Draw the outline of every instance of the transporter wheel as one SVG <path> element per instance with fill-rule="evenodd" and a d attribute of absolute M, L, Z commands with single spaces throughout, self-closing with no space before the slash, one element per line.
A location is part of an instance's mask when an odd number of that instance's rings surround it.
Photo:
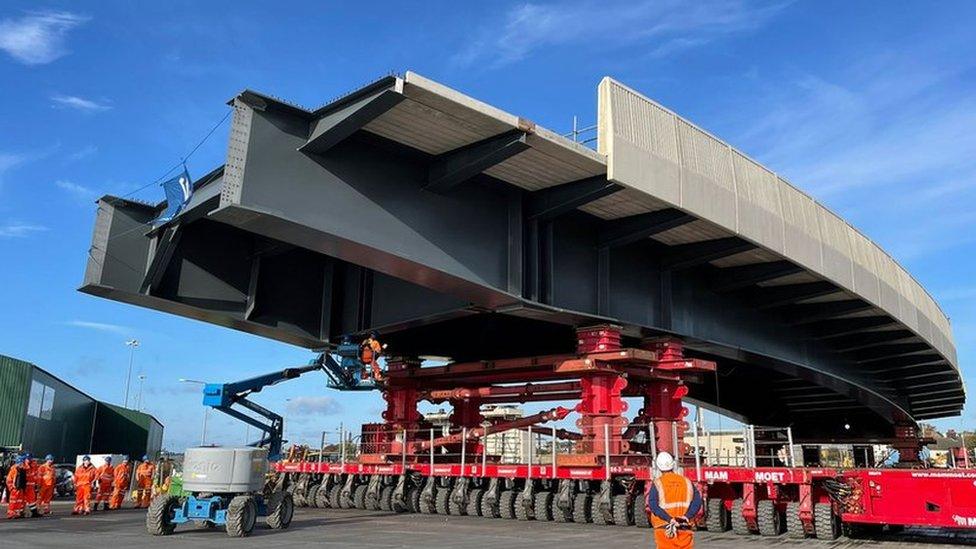
<path fill-rule="evenodd" d="M 395 487 L 388 485 L 382 487 L 380 491 L 379 502 L 380 511 L 394 512 L 393 505 L 393 494 Z"/>
<path fill-rule="evenodd" d="M 318 494 L 320 490 L 321 486 L 320 484 L 313 484 L 308 490 L 308 492 L 305 498 L 309 507 L 317 508 L 319 507 L 318 498 Z"/>
<path fill-rule="evenodd" d="M 592 523 L 598 525 L 608 525 L 612 523 L 607 517 L 601 509 L 600 500 L 600 495 L 596 495 L 590 498 L 590 515 Z"/>
<path fill-rule="evenodd" d="M 591 507 L 593 498 L 590 494 L 584 493 L 577 493 L 574 498 L 573 505 L 573 520 L 575 523 L 582 524 L 591 523 L 592 521 Z"/>
<path fill-rule="evenodd" d="M 331 508 L 330 493 L 332 492 L 323 485 L 319 485 L 319 487 L 316 493 L 315 503 L 317 508 Z"/>
<path fill-rule="evenodd" d="M 291 522 L 294 514 L 294 503 L 292 495 L 285 492 L 276 492 L 267 500 L 267 511 L 266 524 L 273 529 L 287 529 Z"/>
<path fill-rule="evenodd" d="M 781 514 L 772 500 L 762 500 L 757 503 L 757 524 L 760 535 L 765 536 L 777 536 L 783 533 L 783 522 Z"/>
<path fill-rule="evenodd" d="M 632 505 L 628 494 L 619 494 L 612 497 L 612 512 L 614 524 L 620 526 L 633 526 L 635 523 Z"/>
<path fill-rule="evenodd" d="M 432 478 L 428 478 L 425 482 L 424 486 L 419 490 L 420 494 L 418 497 L 420 513 L 424 514 L 436 514 L 436 497 L 440 490 L 436 485 L 436 481 Z M 422 494 L 429 484 L 433 488 L 430 501 L 423 498 Z"/>
<path fill-rule="evenodd" d="M 453 516 L 463 516 L 467 514 L 466 502 L 460 504 L 454 501 L 454 498 L 449 496 L 448 505 L 448 513 Z"/>
<path fill-rule="evenodd" d="M 814 534 L 817 539 L 824 540 L 834 540 L 840 535 L 840 527 L 838 519 L 834 514 L 831 503 L 816 503 L 814 506 Z"/>
<path fill-rule="evenodd" d="M 507 489 L 500 491 L 498 500 L 499 514 L 500 518 L 507 519 L 515 519 L 515 506 L 514 504 L 516 496 L 515 491 Z"/>
<path fill-rule="evenodd" d="M 797 539 L 803 539 L 806 535 L 800 516 L 800 502 L 788 502 L 786 508 L 786 530 L 788 538 Z"/>
<path fill-rule="evenodd" d="M 537 521 L 553 521 L 553 493 L 549 491 L 540 491 L 535 493 L 534 504 L 533 506 L 534 516 Z"/>
<path fill-rule="evenodd" d="M 163 536 L 172 534 L 176 526 L 173 522 L 176 510 L 181 506 L 180 497 L 173 495 L 162 495 L 153 499 L 148 509 L 146 517 L 146 526 L 148 533 L 154 536 Z"/>
<path fill-rule="evenodd" d="M 500 516 L 499 501 L 491 502 L 487 496 L 483 494 L 482 496 L 481 511 L 481 516 L 488 518 L 499 518 Z M 499 494 L 499 500 L 500 498 L 500 493 Z"/>
<path fill-rule="evenodd" d="M 573 522 L 573 513 L 572 508 L 573 498 L 571 494 L 569 502 L 571 507 L 566 511 L 558 506 L 558 494 L 553 494 L 550 505 L 551 512 L 554 522 L 563 523 L 568 523 Z"/>
<path fill-rule="evenodd" d="M 419 487 L 411 485 L 405 491 L 404 497 L 406 504 L 406 511 L 410 513 L 421 513 L 420 505 L 421 505 L 420 499 L 421 491 Z"/>
<path fill-rule="evenodd" d="M 632 499 L 632 503 L 631 503 L 634 522 L 635 525 L 640 528 L 650 528 L 650 522 L 646 510 L 646 499 L 643 491 L 638 491 Z"/>
<path fill-rule="evenodd" d="M 348 508 L 342 500 L 342 483 L 338 483 L 331 489 L 329 498 L 330 502 L 332 508 L 339 509 L 343 509 Z"/>
<path fill-rule="evenodd" d="M 707 499 L 706 518 L 706 530 L 710 532 L 723 532 L 729 530 L 730 526 L 730 519 L 729 512 L 726 507 L 724 500 L 716 498 Z"/>
<path fill-rule="evenodd" d="M 253 497 L 241 495 L 233 498 L 230 503 L 227 510 L 226 529 L 227 535 L 231 537 L 245 537 L 250 535 L 254 528 L 257 516 L 257 508 L 256 503 Z"/>
<path fill-rule="evenodd" d="M 450 488 L 441 488 L 435 494 L 435 513 L 442 515 L 448 515 L 450 510 L 449 508 L 450 492 Z"/>
<path fill-rule="evenodd" d="M 751 533 L 747 522 L 742 513 L 743 503 L 742 499 L 737 499 L 733 501 L 731 512 L 731 524 L 733 532 L 738 535 L 747 535 Z"/>
<path fill-rule="evenodd" d="M 484 491 L 478 487 L 469 491 L 466 512 L 467 516 L 482 516 L 482 508 Z"/>
<path fill-rule="evenodd" d="M 529 502 L 530 506 L 526 507 L 526 502 L 524 497 L 525 491 L 519 491 L 515 497 L 514 504 L 514 513 L 517 520 L 523 521 L 534 520 L 534 514 L 530 512 L 531 506 L 535 502 Z"/>
<path fill-rule="evenodd" d="M 355 487 L 353 491 L 353 507 L 362 510 L 366 510 L 366 496 L 368 488 L 367 484 L 361 484 Z"/>

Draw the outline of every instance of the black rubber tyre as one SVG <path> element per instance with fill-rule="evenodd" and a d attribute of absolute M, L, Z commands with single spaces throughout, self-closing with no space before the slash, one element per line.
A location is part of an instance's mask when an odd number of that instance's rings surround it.
<path fill-rule="evenodd" d="M 379 486 L 376 494 L 371 496 L 369 489 L 369 484 L 367 484 L 366 496 L 364 500 L 365 504 L 367 510 L 377 511 L 381 511 L 381 503 L 382 491 L 383 485 Z"/>
<path fill-rule="evenodd" d="M 742 513 L 743 502 L 740 498 L 733 501 L 730 520 L 732 529 L 733 532 L 738 535 L 747 535 L 751 533 L 747 522 Z"/>
<path fill-rule="evenodd" d="M 613 523 L 609 520 L 600 509 L 600 495 L 595 495 L 590 500 L 590 517 L 593 524 L 606 526 Z"/>
<path fill-rule="evenodd" d="M 798 502 L 789 502 L 786 507 L 786 532 L 788 537 L 794 539 L 803 539 L 806 535 L 799 513 L 800 503 Z"/>
<path fill-rule="evenodd" d="M 315 502 L 317 508 L 331 508 L 331 499 L 330 497 L 331 491 L 323 486 L 325 485 L 319 485 L 319 488 L 316 492 L 316 497 Z"/>
<path fill-rule="evenodd" d="M 418 501 L 419 509 L 422 514 L 436 514 L 436 496 L 440 490 L 436 485 L 435 480 L 432 478 L 428 478 L 423 486 L 419 490 Z M 426 490 L 429 483 L 435 483 L 432 487 L 433 489 L 431 496 L 432 496 L 430 501 L 425 500 L 422 496 L 424 490 Z"/>
<path fill-rule="evenodd" d="M 525 504 L 524 491 L 519 491 L 516 496 L 514 502 L 514 513 L 517 520 L 523 521 L 534 520 L 534 513 L 530 512 L 531 505 L 528 509 Z M 534 505 L 534 501 L 529 503 Z"/>
<path fill-rule="evenodd" d="M 783 533 L 783 522 L 781 514 L 772 500 L 762 500 L 757 503 L 757 522 L 759 534 L 763 536 L 777 536 Z"/>
<path fill-rule="evenodd" d="M 633 507 L 628 494 L 617 494 L 612 497 L 612 512 L 614 524 L 620 526 L 632 526 L 635 524 L 633 511 Z"/>
<path fill-rule="evenodd" d="M 356 486 L 353 490 L 353 507 L 357 509 L 363 510 L 367 510 L 366 503 L 366 495 L 368 488 L 367 484 L 363 484 Z"/>
<path fill-rule="evenodd" d="M 706 530 L 710 532 L 724 532 L 730 529 L 730 516 L 729 512 L 725 506 L 724 500 L 716 498 L 707 499 L 706 516 Z"/>
<path fill-rule="evenodd" d="M 533 509 L 535 520 L 540 521 L 553 521 L 553 493 L 548 491 L 543 491 L 535 492 Z"/>
<path fill-rule="evenodd" d="M 320 484 L 313 484 L 309 489 L 305 499 L 306 499 L 308 506 L 313 508 L 317 508 L 319 507 L 317 494 L 320 490 L 321 486 Z"/>
<path fill-rule="evenodd" d="M 181 506 L 180 497 L 173 495 L 160 495 L 153 499 L 147 511 L 146 518 L 146 528 L 148 533 L 154 536 L 163 536 L 172 534 L 177 526 L 172 522 L 176 510 Z"/>
<path fill-rule="evenodd" d="M 284 492 L 276 492 L 267 500 L 267 511 L 266 524 L 273 529 L 287 529 L 291 522 L 294 514 L 294 502 L 291 494 Z"/>
<path fill-rule="evenodd" d="M 484 494 L 483 490 L 479 488 L 474 488 L 469 490 L 467 504 L 466 502 L 465 514 L 469 516 L 481 516 L 481 510 L 483 494 Z"/>
<path fill-rule="evenodd" d="M 382 487 L 380 491 L 379 503 L 379 507 L 381 511 L 393 512 L 393 494 L 395 487 L 387 485 Z"/>
<path fill-rule="evenodd" d="M 482 496 L 481 511 L 480 516 L 487 518 L 498 518 L 501 516 L 497 499 L 493 505 L 490 501 L 488 497 L 484 494 Z M 500 498 L 500 492 L 499 494 L 499 500 Z"/>
<path fill-rule="evenodd" d="M 643 492 L 639 492 L 640 497 L 634 497 L 632 500 L 632 509 L 635 526 L 639 528 L 650 528 L 650 522 L 646 510 L 646 499 Z"/>
<path fill-rule="evenodd" d="M 350 507 L 347 502 L 343 500 L 342 493 L 343 486 L 341 483 L 337 483 L 332 489 L 330 493 L 330 501 L 332 508 L 339 509 L 346 509 Z"/>
<path fill-rule="evenodd" d="M 450 488 L 440 488 L 435 495 L 435 510 L 437 514 L 444 515 L 448 515 L 450 510 L 449 507 L 450 492 L 451 492 Z"/>
<path fill-rule="evenodd" d="M 460 504 L 456 503 L 453 497 L 450 497 L 448 503 L 448 511 L 450 515 L 455 516 L 463 516 L 467 514 L 467 510 L 466 503 Z"/>
<path fill-rule="evenodd" d="M 816 503 L 814 506 L 814 534 L 817 539 L 822 540 L 834 540 L 839 536 L 840 532 L 839 524 L 833 513 L 832 507 L 830 503 Z"/>
<path fill-rule="evenodd" d="M 228 506 L 226 517 L 226 532 L 229 537 L 246 537 L 250 535 L 254 528 L 257 517 L 257 507 L 253 496 L 235 496 Z"/>
<path fill-rule="evenodd" d="M 564 510 L 559 507 L 557 501 L 558 497 L 557 494 L 553 494 L 550 507 L 554 522 L 563 523 L 568 523 L 573 522 L 573 512 L 571 506 L 569 510 Z M 570 498 L 570 506 L 573 502 L 572 496 Z"/>
<path fill-rule="evenodd" d="M 584 493 L 577 493 L 574 498 L 573 507 L 573 522 L 580 524 L 592 523 L 591 507 L 593 498 L 590 494 Z"/>
<path fill-rule="evenodd" d="M 498 504 L 499 509 L 498 511 L 500 518 L 511 520 L 515 518 L 515 512 L 514 505 L 516 494 L 513 490 L 503 490 L 499 492 Z"/>
<path fill-rule="evenodd" d="M 406 489 L 404 497 L 407 507 L 406 511 L 410 513 L 421 513 L 420 504 L 420 498 L 421 492 L 419 487 L 412 485 Z"/>

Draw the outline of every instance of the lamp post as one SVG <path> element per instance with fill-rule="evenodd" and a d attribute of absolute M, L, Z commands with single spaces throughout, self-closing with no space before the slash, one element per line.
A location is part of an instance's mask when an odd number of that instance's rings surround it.
<path fill-rule="evenodd" d="M 210 407 L 205 405 L 204 409 L 205 411 L 203 421 L 201 440 L 201 446 L 204 446 L 206 443 L 207 425 L 209 414 Z M 190 383 L 202 385 L 206 385 L 206 383 L 202 381 L 190 379 L 180 378 L 179 381 L 185 383 Z"/>
<path fill-rule="evenodd" d="M 125 342 L 125 345 L 129 347 L 130 353 L 124 395 L 124 407 L 128 409 L 128 403 L 130 383 L 134 354 L 135 349 L 141 344 L 137 339 L 131 339 Z"/>
<path fill-rule="evenodd" d="M 139 385 L 139 390 L 137 398 L 136 410 L 141 412 L 142 408 L 142 399 L 144 382 L 147 376 L 143 374 L 138 375 Z"/>

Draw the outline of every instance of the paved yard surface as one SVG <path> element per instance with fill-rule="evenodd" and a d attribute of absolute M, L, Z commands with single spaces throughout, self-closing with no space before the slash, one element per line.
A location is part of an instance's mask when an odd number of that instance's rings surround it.
<path fill-rule="evenodd" d="M 113 549 L 143 547 L 216 548 L 280 548 L 316 546 L 342 548 L 474 548 L 478 549 L 522 547 L 530 549 L 623 548 L 651 547 L 650 531 L 633 528 L 587 526 L 541 522 L 522 522 L 498 519 L 490 520 L 477 517 L 442 517 L 435 515 L 417 515 L 351 510 L 298 509 L 291 527 L 284 531 L 270 531 L 261 522 L 250 538 L 236 539 L 227 537 L 222 530 L 209 530 L 183 526 L 171 537 L 154 538 L 146 534 L 144 527 L 144 513 L 136 510 L 126 510 L 85 517 L 67 516 L 71 507 L 61 503 L 56 506 L 57 516 L 40 519 L 9 521 L 0 520 L 0 548 L 56 548 Z M 939 538 L 919 532 L 906 536 L 876 540 L 840 540 L 828 543 L 813 540 L 797 541 L 784 538 L 739 537 L 732 534 L 712 534 L 700 532 L 696 536 L 697 547 L 731 548 L 740 547 L 819 548 L 912 549 L 926 547 L 946 547 L 950 544 L 976 544 L 976 537 Z"/>

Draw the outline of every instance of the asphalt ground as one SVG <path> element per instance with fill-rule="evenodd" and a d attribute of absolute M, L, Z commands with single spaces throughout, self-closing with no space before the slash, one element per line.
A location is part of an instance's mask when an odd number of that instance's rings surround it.
<path fill-rule="evenodd" d="M 48 548 L 109 549 L 154 547 L 205 548 L 282 548 L 316 546 L 343 548 L 475 548 L 479 549 L 516 547 L 532 549 L 623 548 L 645 548 L 653 546 L 650 530 L 604 526 L 530 522 L 474 517 L 452 517 L 353 510 L 314 509 L 297 509 L 293 522 L 288 530 L 274 531 L 264 526 L 262 518 L 250 538 L 229 538 L 221 529 L 209 529 L 183 525 L 169 537 L 152 537 L 145 532 L 144 511 L 132 509 L 99 513 L 86 517 L 70 516 L 70 502 L 56 502 L 54 516 L 36 519 L 0 520 L 0 548 Z M 850 540 L 843 538 L 833 542 L 788 539 L 784 536 L 769 538 L 696 532 L 696 546 L 720 548 L 756 547 L 801 548 L 863 548 L 908 549 L 957 545 L 976 545 L 976 536 L 937 535 L 919 530 L 896 537 Z"/>

